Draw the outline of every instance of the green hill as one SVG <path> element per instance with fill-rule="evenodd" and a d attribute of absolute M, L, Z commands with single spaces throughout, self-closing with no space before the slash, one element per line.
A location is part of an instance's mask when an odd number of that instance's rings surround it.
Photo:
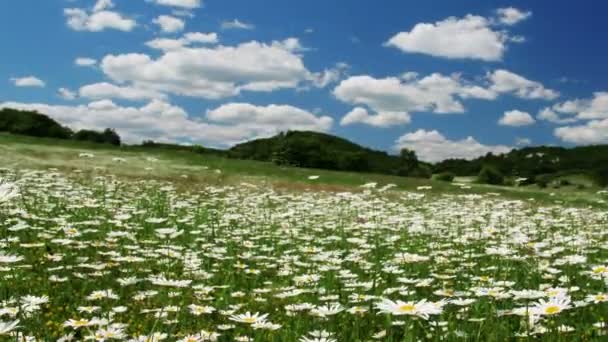
<path fill-rule="evenodd" d="M 418 162 L 414 154 L 397 156 L 360 146 L 345 139 L 331 135 L 317 132 L 305 131 L 290 131 L 265 139 L 259 139 L 239 144 L 231 148 L 228 153 L 231 158 L 259 160 L 264 161 L 272 161 L 278 164 L 302 167 L 345 171 L 368 172 L 385 174 L 419 176 L 430 176 L 430 169 L 425 165 Z"/>

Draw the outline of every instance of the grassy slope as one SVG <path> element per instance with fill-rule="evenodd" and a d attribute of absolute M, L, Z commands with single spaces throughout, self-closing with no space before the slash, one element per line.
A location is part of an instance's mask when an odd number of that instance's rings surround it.
<path fill-rule="evenodd" d="M 243 160 L 228 159 L 210 155 L 201 155 L 183 151 L 129 147 L 119 147 L 62 140 L 0 134 L 0 166 L 18 169 L 39 169 L 56 168 L 63 171 L 72 172 L 76 169 L 86 173 L 109 172 L 121 177 L 165 179 L 175 181 L 186 186 L 196 183 L 218 184 L 248 182 L 264 182 L 270 186 L 293 189 L 338 190 L 348 190 L 369 182 L 377 182 L 380 186 L 391 183 L 396 184 L 398 189 L 414 190 L 419 186 L 433 186 L 431 192 L 437 194 L 448 192 L 477 193 L 494 192 L 515 198 L 534 198 L 541 201 L 562 201 L 577 205 L 597 204 L 599 198 L 594 191 L 554 190 L 543 191 L 534 189 L 497 187 L 473 184 L 471 190 L 463 190 L 449 183 L 420 179 L 372 174 L 344 172 L 297 168 L 280 167 L 271 163 Z M 93 153 L 95 157 L 91 159 L 78 157 L 81 152 Z M 127 159 L 126 163 L 118 163 L 112 160 L 116 157 Z M 308 180 L 309 175 L 321 176 L 316 180 Z M 158 158 L 157 162 L 148 162 L 147 157 Z M 550 192 L 555 192 L 555 196 L 550 196 Z M 151 166 L 153 170 L 145 170 Z M 220 174 L 214 170 L 221 170 Z"/>

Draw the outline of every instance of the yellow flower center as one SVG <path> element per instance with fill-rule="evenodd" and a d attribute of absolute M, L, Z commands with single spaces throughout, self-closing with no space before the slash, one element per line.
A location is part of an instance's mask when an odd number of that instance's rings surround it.
<path fill-rule="evenodd" d="M 598 266 L 600 267 L 597 267 L 593 269 L 593 273 L 597 274 L 602 273 L 604 273 L 606 271 L 606 267 L 602 266 Z"/>
<path fill-rule="evenodd" d="M 89 323 L 87 320 L 76 320 L 75 322 L 74 320 L 74 325 L 78 327 L 85 326 Z"/>
<path fill-rule="evenodd" d="M 607 295 L 602 295 L 602 294 L 600 295 L 596 295 L 595 298 L 596 301 L 605 301 L 607 297 L 605 296 Z"/>
<path fill-rule="evenodd" d="M 545 313 L 550 315 L 558 313 L 562 310 L 561 309 L 559 306 L 552 305 L 545 308 Z"/>
<path fill-rule="evenodd" d="M 409 304 L 399 305 L 398 310 L 400 312 L 411 312 L 415 310 L 415 305 Z"/>
<path fill-rule="evenodd" d="M 257 320 L 256 318 L 252 317 L 245 317 L 247 318 L 243 318 L 242 321 L 246 323 L 252 324 L 256 322 Z"/>

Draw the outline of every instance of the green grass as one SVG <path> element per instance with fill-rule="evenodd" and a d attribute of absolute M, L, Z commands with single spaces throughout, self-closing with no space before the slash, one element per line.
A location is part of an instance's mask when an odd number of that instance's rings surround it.
<path fill-rule="evenodd" d="M 78 152 L 68 147 L 40 147 L 27 144 L 19 148 L 42 154 L 32 157 L 85 169 L 107 164 L 109 171 L 96 173 L 0 170 L 0 175 L 18 190 L 15 197 L 3 187 L 0 191 L 0 341 L 53 340 L 71 335 L 75 340 L 144 341 L 156 333 L 167 337 L 166 341 L 207 341 L 202 337 L 217 334 L 217 341 L 285 342 L 316 341 L 506 341 L 518 338 L 545 341 L 605 341 L 608 312 L 608 257 L 605 210 L 568 207 L 534 201 L 512 201 L 490 194 L 471 196 L 447 191 L 436 197 L 402 192 L 388 194 L 375 192 L 342 193 L 273 189 L 261 183 L 246 186 L 217 179 L 217 184 L 190 181 L 188 189 L 176 187 L 182 178 L 155 179 L 153 170 L 141 177 L 114 177 L 113 171 L 125 172 L 149 165 L 142 152 L 95 149 L 96 158 L 84 160 L 65 156 Z M 171 154 L 152 165 L 171 176 L 174 168 L 202 173 L 199 166 Z M 110 169 L 114 164 L 105 160 L 117 154 L 134 159 L 133 164 Z M 264 315 L 264 324 L 252 325 L 247 314 Z"/>
<path fill-rule="evenodd" d="M 187 186 L 194 184 L 235 184 L 247 182 L 297 190 L 313 189 L 334 191 L 355 190 L 363 184 L 373 182 L 379 185 L 395 184 L 397 190 L 415 190 L 421 186 L 431 186 L 427 193 L 438 195 L 449 193 L 484 193 L 493 192 L 516 199 L 533 199 L 546 202 L 564 202 L 574 205 L 600 205 L 601 197 L 596 195 L 597 189 L 590 187 L 582 191 L 574 188 L 554 189 L 539 189 L 535 187 L 500 187 L 475 184 L 472 177 L 456 178 L 455 182 L 467 183 L 470 189 L 465 189 L 446 182 L 432 180 L 366 173 L 344 172 L 278 166 L 272 163 L 247 160 L 230 159 L 210 154 L 202 154 L 158 148 L 148 148 L 128 146 L 116 147 L 115 146 L 74 141 L 20 136 L 0 133 L 0 163 L 5 167 L 16 169 L 43 169 L 54 168 L 66 172 L 83 172 L 89 174 L 99 174 L 110 173 L 116 176 L 135 179 L 142 178 L 172 180 Z M 79 153 L 93 153 L 95 158 L 80 158 Z M 126 163 L 116 163 L 112 158 L 124 158 Z M 307 178 L 313 175 L 320 176 L 315 181 Z M 155 162 L 147 161 L 149 157 L 159 159 Z"/>

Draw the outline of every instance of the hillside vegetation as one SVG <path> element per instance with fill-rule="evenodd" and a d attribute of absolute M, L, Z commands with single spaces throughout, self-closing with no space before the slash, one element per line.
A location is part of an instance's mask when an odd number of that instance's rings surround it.
<path fill-rule="evenodd" d="M 526 185 L 535 184 L 541 188 L 574 185 L 578 187 L 587 187 L 589 182 L 601 187 L 608 187 L 608 145 L 586 146 L 572 148 L 539 146 L 516 149 L 507 154 L 499 155 L 488 154 L 473 160 L 451 159 L 434 164 L 430 164 L 419 161 L 414 151 L 403 149 L 398 156 L 364 147 L 342 138 L 323 133 L 303 131 L 289 131 L 269 138 L 259 139 L 239 144 L 227 150 L 214 149 L 196 145 L 190 146 L 144 141 L 141 145 L 131 146 L 144 149 L 190 152 L 202 155 L 227 158 L 271 162 L 281 166 L 286 166 L 330 170 L 371 173 L 422 178 L 430 178 L 434 173 L 436 179 L 450 182 L 456 177 L 473 177 L 476 182 L 498 185 Z M 108 128 L 101 132 L 90 130 L 73 131 L 43 114 L 30 111 L 23 111 L 5 108 L 0 110 L 0 131 L 14 134 L 116 145 L 121 145 L 120 136 L 113 130 Z"/>

